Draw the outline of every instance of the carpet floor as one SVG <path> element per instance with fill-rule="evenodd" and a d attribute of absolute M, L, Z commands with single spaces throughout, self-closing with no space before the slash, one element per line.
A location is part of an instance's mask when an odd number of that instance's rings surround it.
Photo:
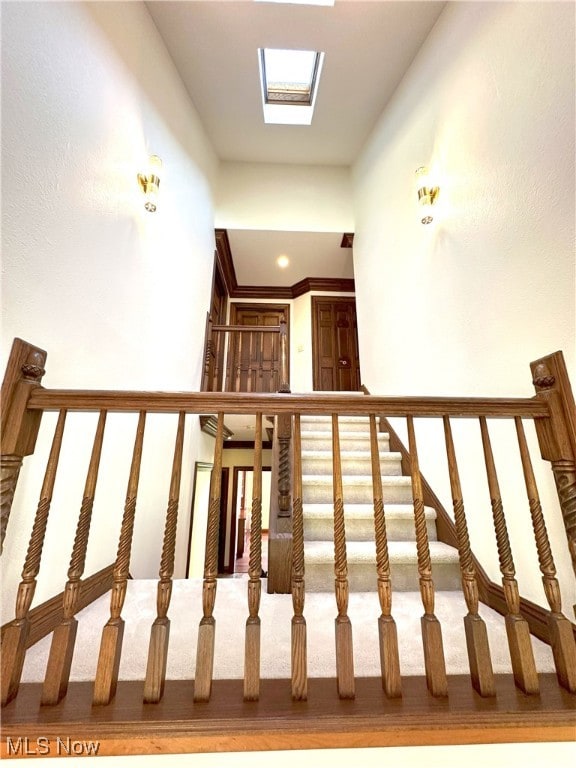
<path fill-rule="evenodd" d="M 243 677 L 244 631 L 247 614 L 247 581 L 245 577 L 218 580 L 215 612 L 216 624 L 215 679 L 231 679 Z M 194 679 L 198 625 L 202 615 L 201 580 L 176 580 L 170 608 L 171 630 L 167 670 L 167 679 Z M 137 680 L 145 677 L 150 629 L 156 615 L 156 580 L 134 580 L 128 582 L 127 595 L 122 615 L 126 622 L 120 671 L 120 680 Z M 293 613 L 291 595 L 267 595 L 263 581 L 261 608 L 261 678 L 289 678 L 291 621 Z M 308 672 L 310 677 L 335 677 L 334 619 L 337 614 L 334 596 L 328 593 L 310 593 L 306 595 L 305 615 L 308 628 Z M 377 618 L 380 614 L 377 595 L 372 592 L 350 594 L 349 611 L 353 629 L 355 674 L 358 678 L 380 676 Z M 400 592 L 394 595 L 393 613 L 398 629 L 401 671 L 403 675 L 424 675 L 424 663 L 419 620 L 423 612 L 419 593 Z M 105 595 L 78 614 L 79 626 L 70 680 L 94 680 L 102 629 L 109 616 L 109 595 Z M 447 674 L 465 674 L 469 672 L 463 623 L 467 608 L 460 592 L 438 592 L 436 596 L 436 614 L 442 625 Z M 509 673 L 511 669 L 503 617 L 481 604 L 480 613 L 486 623 L 495 673 Z M 51 634 L 28 650 L 23 673 L 22 682 L 43 681 L 51 639 Z M 551 647 L 532 637 L 536 665 L 539 672 L 554 672 Z"/>

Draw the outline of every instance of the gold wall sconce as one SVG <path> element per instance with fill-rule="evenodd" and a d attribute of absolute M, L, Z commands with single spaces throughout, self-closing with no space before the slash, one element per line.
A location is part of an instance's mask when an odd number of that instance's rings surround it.
<path fill-rule="evenodd" d="M 421 224 L 430 224 L 433 220 L 433 206 L 439 194 L 439 186 L 431 186 L 428 169 L 423 166 L 416 170 L 418 202 L 421 207 Z"/>
<path fill-rule="evenodd" d="M 156 211 L 158 194 L 160 181 L 159 174 L 162 167 L 162 161 L 156 154 L 149 157 L 149 166 L 147 174 L 137 174 L 138 181 L 145 195 L 145 202 L 144 207 L 148 212 L 152 212 Z"/>

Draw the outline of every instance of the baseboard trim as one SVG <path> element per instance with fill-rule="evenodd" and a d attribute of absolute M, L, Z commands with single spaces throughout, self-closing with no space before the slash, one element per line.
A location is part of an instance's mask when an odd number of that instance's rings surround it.
<path fill-rule="evenodd" d="M 26 647 L 30 647 L 49 634 L 60 624 L 63 618 L 63 592 L 53 597 L 32 609 L 29 614 L 31 626 Z M 113 581 L 113 563 L 81 582 L 78 611 L 83 609 L 110 589 Z M 1 627 L 2 637 L 10 621 Z"/>

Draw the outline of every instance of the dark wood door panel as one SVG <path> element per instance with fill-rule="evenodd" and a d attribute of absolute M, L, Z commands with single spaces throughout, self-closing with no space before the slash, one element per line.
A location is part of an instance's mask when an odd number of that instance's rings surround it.
<path fill-rule="evenodd" d="M 356 391 L 360 389 L 360 374 L 357 333 L 356 307 L 354 299 L 343 299 L 336 297 L 312 297 L 313 345 L 313 377 L 315 390 L 348 391 Z"/>

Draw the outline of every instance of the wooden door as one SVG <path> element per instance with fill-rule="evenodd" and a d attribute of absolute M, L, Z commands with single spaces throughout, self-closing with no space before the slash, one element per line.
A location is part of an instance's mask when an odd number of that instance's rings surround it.
<path fill-rule="evenodd" d="M 226 391 L 251 392 L 277 392 L 280 384 L 280 353 L 279 334 L 275 332 L 235 332 L 230 334 L 227 372 Z M 257 326 L 278 326 L 282 317 L 286 319 L 287 327 L 289 327 L 289 305 L 253 304 L 249 305 L 232 303 L 231 308 L 230 325 Z"/>
<path fill-rule="evenodd" d="M 356 310 L 355 299 L 335 297 L 312 297 L 313 353 L 313 382 L 314 390 L 325 391 L 358 391 L 360 387 L 360 371 L 358 346 Z"/>

